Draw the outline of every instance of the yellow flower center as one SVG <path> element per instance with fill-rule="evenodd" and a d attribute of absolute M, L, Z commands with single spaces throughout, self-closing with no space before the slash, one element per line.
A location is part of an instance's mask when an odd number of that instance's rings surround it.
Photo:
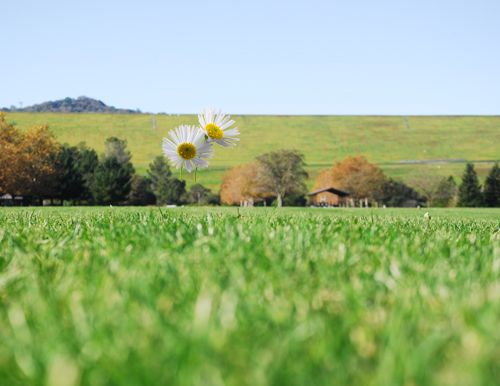
<path fill-rule="evenodd" d="M 214 139 L 222 139 L 224 135 L 224 133 L 222 129 L 220 127 L 213 123 L 208 123 L 206 126 L 207 135 L 211 138 Z"/>
<path fill-rule="evenodd" d="M 182 159 L 188 160 L 193 159 L 196 155 L 196 148 L 192 143 L 186 142 L 185 143 L 181 143 L 177 148 L 177 152 Z"/>

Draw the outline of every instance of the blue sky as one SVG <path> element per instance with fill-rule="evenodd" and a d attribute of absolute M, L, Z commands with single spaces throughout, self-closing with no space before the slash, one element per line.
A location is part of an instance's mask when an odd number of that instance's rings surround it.
<path fill-rule="evenodd" d="M 70 1 L 6 0 L 2 7 L 0 30 L 1 61 L 0 106 L 25 105 L 66 97 L 91 96 L 118 107 L 139 108 L 144 111 L 175 113 L 193 113 L 206 106 L 215 106 L 231 113 L 269 114 L 500 114 L 500 0 L 339 1 L 335 0 L 169 1 L 128 1 L 102 0 Z"/>

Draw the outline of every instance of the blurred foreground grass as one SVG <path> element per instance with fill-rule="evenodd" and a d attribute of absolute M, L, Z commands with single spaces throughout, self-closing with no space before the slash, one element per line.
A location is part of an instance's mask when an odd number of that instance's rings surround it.
<path fill-rule="evenodd" d="M 234 208 L 167 209 L 147 208 L 83 208 L 31 209 L 0 209 L 0 385 L 321 385 L 496 385 L 500 376 L 500 210 L 431 210 L 432 220 L 425 221 L 422 210 L 392 210 L 250 209 L 238 211 Z"/>

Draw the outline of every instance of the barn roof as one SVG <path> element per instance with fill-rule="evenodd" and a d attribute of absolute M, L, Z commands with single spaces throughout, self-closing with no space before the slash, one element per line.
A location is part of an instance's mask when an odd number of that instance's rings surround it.
<path fill-rule="evenodd" d="M 333 187 L 326 187 L 328 188 L 324 188 L 313 191 L 307 194 L 310 196 L 316 195 L 321 193 L 328 192 L 335 194 L 341 197 L 344 197 L 349 195 L 349 193 L 335 188 Z"/>

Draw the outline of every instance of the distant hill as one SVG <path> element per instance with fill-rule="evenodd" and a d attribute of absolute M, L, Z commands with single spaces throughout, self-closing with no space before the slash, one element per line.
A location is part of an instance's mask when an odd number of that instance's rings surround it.
<path fill-rule="evenodd" d="M 22 108 L 10 107 L 12 108 L 2 108 L 1 111 L 12 112 L 40 112 L 63 113 L 116 113 L 125 114 L 140 113 L 140 110 L 123 109 L 110 106 L 99 100 L 83 96 L 76 98 L 66 98 L 59 100 L 46 102 Z"/>

